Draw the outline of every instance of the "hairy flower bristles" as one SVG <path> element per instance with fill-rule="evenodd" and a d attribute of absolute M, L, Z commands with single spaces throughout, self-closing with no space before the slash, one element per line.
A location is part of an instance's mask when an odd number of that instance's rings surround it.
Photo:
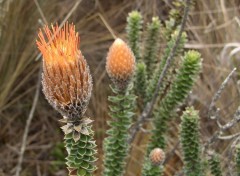
<path fill-rule="evenodd" d="M 165 158 L 165 153 L 162 149 L 158 148 L 156 148 L 152 150 L 149 156 L 150 160 L 153 165 L 160 165 L 164 162 Z"/>
<path fill-rule="evenodd" d="M 43 32 L 40 30 L 38 35 L 39 39 L 37 42 L 38 47 L 41 52 L 43 56 L 43 73 L 42 77 L 43 91 L 49 103 L 64 116 L 71 120 L 75 120 L 82 117 L 85 111 L 91 95 L 92 87 L 92 78 L 90 74 L 89 68 L 86 61 L 79 48 L 80 41 L 78 33 L 75 32 L 75 25 L 66 23 L 63 28 L 60 29 L 57 25 L 53 26 L 49 29 L 48 26 L 45 26 L 44 30 L 47 40 L 46 42 Z"/>
<path fill-rule="evenodd" d="M 43 91 L 49 103 L 64 116 L 60 121 L 66 124 L 60 128 L 64 131 L 64 143 L 67 151 L 66 164 L 69 171 L 69 176 L 92 176 L 92 174 L 96 168 L 94 163 L 96 160 L 95 153 L 96 155 L 96 145 L 93 137 L 94 133 L 91 126 L 92 120 L 89 118 L 83 116 L 90 98 L 92 89 L 92 78 L 87 63 L 79 49 L 79 44 L 80 42 L 78 33 L 76 33 L 74 25 L 66 23 L 62 29 L 57 26 L 52 26 L 50 30 L 46 25 L 44 31 L 47 41 L 46 41 L 43 33 L 40 29 L 39 35 L 39 40 L 37 43 L 39 49 L 43 55 L 43 70 L 42 79 Z"/>
<path fill-rule="evenodd" d="M 120 89 L 125 89 L 127 86 L 129 81 L 133 75 L 134 74 L 135 66 L 135 59 L 134 55 L 131 50 L 126 43 L 122 40 L 118 38 L 117 38 L 112 45 L 109 50 L 107 58 L 106 67 L 107 72 L 109 76 L 113 81 L 116 86 Z"/>

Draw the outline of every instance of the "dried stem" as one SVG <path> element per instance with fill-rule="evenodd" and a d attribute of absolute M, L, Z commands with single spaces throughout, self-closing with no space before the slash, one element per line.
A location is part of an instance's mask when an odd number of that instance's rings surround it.
<path fill-rule="evenodd" d="M 222 83 L 218 90 L 213 97 L 211 103 L 209 107 L 208 113 L 208 117 L 212 119 L 215 119 L 219 116 L 217 115 L 219 111 L 218 109 L 216 110 L 214 110 L 215 105 L 217 101 L 221 96 L 221 95 L 227 84 L 233 75 L 236 70 L 236 68 L 234 68 Z"/>
<path fill-rule="evenodd" d="M 235 138 L 239 136 L 240 134 L 240 133 L 237 133 L 232 135 L 226 136 L 222 136 L 223 132 L 229 129 L 239 122 L 240 120 L 240 106 L 239 106 L 234 115 L 233 119 L 229 122 L 222 126 L 223 125 L 218 125 L 219 128 L 208 141 L 204 146 L 203 151 L 204 152 L 209 148 L 210 144 L 214 143 L 217 139 L 223 140 L 227 140 Z"/>
<path fill-rule="evenodd" d="M 35 5 L 36 5 L 38 10 L 40 14 L 42 19 L 43 19 L 44 23 L 47 24 L 48 23 L 46 18 L 38 2 L 38 0 L 34 0 Z"/>
<path fill-rule="evenodd" d="M 220 128 L 223 130 L 226 130 L 230 128 L 240 121 L 240 105 L 234 115 L 233 119 L 229 122 Z"/>
<path fill-rule="evenodd" d="M 99 16 L 99 17 L 102 21 L 110 33 L 115 40 L 117 37 L 114 32 L 112 28 L 111 28 L 109 24 L 106 20 L 101 13 L 98 13 L 95 15 Z"/>
<path fill-rule="evenodd" d="M 172 149 L 167 155 L 165 160 L 164 161 L 162 165 L 165 165 L 167 162 L 168 164 L 168 162 L 175 153 L 179 146 L 180 142 L 179 139 Z"/>
<path fill-rule="evenodd" d="M 22 143 L 19 155 L 18 163 L 17 163 L 15 176 L 19 176 L 21 171 L 22 167 L 23 156 L 26 148 L 27 139 L 28 135 L 28 133 L 32 119 L 33 119 L 33 116 L 35 111 L 39 96 L 40 91 L 41 79 L 41 75 L 42 69 L 40 69 L 39 72 L 37 85 L 35 94 L 32 106 L 27 120 L 26 124 L 22 141 Z"/>
<path fill-rule="evenodd" d="M 218 138 L 218 139 L 223 140 L 230 140 L 239 136 L 240 136 L 240 132 L 238 133 L 237 133 L 230 135 L 223 136 L 219 135 Z"/>

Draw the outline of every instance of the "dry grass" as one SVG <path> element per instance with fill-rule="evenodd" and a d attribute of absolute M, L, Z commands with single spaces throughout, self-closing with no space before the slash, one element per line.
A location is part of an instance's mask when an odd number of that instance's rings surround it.
<path fill-rule="evenodd" d="M 0 6 L 0 113 L 0 175 L 14 175 L 25 124 L 32 104 L 37 81 L 37 74 L 42 60 L 35 60 L 38 54 L 35 44 L 36 34 L 41 24 L 39 20 L 44 21 L 34 1 L 26 0 L 2 0 Z M 109 81 L 105 73 L 105 59 L 107 50 L 115 35 L 125 38 L 124 31 L 127 13 L 134 9 L 140 10 L 146 22 L 153 15 L 159 15 L 162 20 L 167 19 L 167 13 L 172 5 L 166 0 L 160 2 L 156 0 L 149 1 L 139 0 L 127 1 L 83 0 L 68 20 L 74 22 L 81 36 L 81 49 L 89 63 L 94 80 L 94 89 L 87 115 L 93 118 L 97 143 L 99 147 L 99 156 L 102 156 L 102 142 L 105 135 L 107 114 L 107 97 L 109 93 L 108 85 Z M 203 142 L 211 135 L 216 128 L 215 123 L 209 121 L 206 117 L 207 110 L 213 95 L 232 68 L 229 60 L 222 62 L 220 55 L 225 44 L 240 41 L 240 28 L 235 18 L 240 16 L 240 4 L 238 0 L 218 0 L 214 1 L 202 0 L 196 2 L 196 8 L 191 13 L 187 28 L 190 39 L 186 47 L 199 49 L 204 59 L 203 71 L 197 84 L 189 100 L 200 112 L 202 119 Z M 57 121 L 60 117 L 48 104 L 41 94 L 31 125 L 27 142 L 26 152 L 24 156 L 22 175 L 66 175 L 64 163 L 58 161 L 61 156 L 52 153 L 56 148 L 56 144 L 62 141 L 62 134 L 59 129 L 59 125 Z M 40 9 L 49 23 L 61 22 L 77 1 L 61 0 L 63 1 L 54 0 L 50 1 L 38 0 Z M 226 121 L 231 117 L 239 103 L 239 92 L 237 88 L 237 78 L 231 81 L 217 105 L 221 108 L 222 122 Z M 133 154 L 131 154 L 127 175 L 140 175 L 141 162 L 144 151 L 145 141 L 141 140 L 144 134 L 140 133 L 133 146 Z M 179 149 L 177 150 L 167 163 L 166 175 L 171 175 L 182 166 Z M 174 121 L 170 131 L 168 152 L 176 145 L 178 122 Z M 224 158 L 229 147 L 228 143 L 216 143 Z M 102 158 L 98 162 L 99 169 L 95 175 L 100 175 Z M 239 130 L 239 126 L 228 132 L 230 134 Z"/>

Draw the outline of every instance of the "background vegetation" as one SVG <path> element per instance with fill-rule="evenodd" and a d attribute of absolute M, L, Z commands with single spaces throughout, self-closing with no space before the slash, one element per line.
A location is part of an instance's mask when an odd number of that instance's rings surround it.
<path fill-rule="evenodd" d="M 63 135 L 59 128 L 60 125 L 58 121 L 61 117 L 46 101 L 41 91 L 38 97 L 36 109 L 31 111 L 36 93 L 36 89 L 39 90 L 39 83 L 38 78 L 41 59 L 35 44 L 38 30 L 44 23 L 60 23 L 66 19 L 70 22 L 74 22 L 81 37 L 81 49 L 89 63 L 94 82 L 93 94 L 87 113 L 94 121 L 95 137 L 97 141 L 99 159 L 97 163 L 99 168 L 96 172 L 96 176 L 102 172 L 102 144 L 107 126 L 106 121 L 109 117 L 107 113 L 108 106 L 107 97 L 110 93 L 109 80 L 105 71 L 105 61 L 108 48 L 114 39 L 114 35 L 126 39 L 125 27 L 127 14 L 133 10 L 138 10 L 142 13 L 144 21 L 150 21 L 152 16 L 159 16 L 160 20 L 167 20 L 169 11 L 172 7 L 171 0 L 153 0 L 149 1 L 143 0 L 117 0 L 113 1 L 101 0 L 53 0 L 49 1 L 41 0 L 1 0 L 0 5 L 0 176 L 14 175 L 18 161 L 24 130 L 29 115 L 33 115 L 27 139 L 25 152 L 22 163 L 22 175 L 48 175 L 63 176 L 67 174 L 64 163 L 65 153 L 62 142 Z M 214 133 L 217 128 L 215 121 L 210 121 L 207 116 L 208 110 L 212 97 L 226 77 L 234 67 L 239 68 L 239 53 L 236 48 L 240 48 L 240 2 L 236 0 L 201 0 L 195 2 L 195 8 L 191 10 L 186 31 L 189 37 L 189 41 L 184 47 L 188 49 L 196 49 L 203 55 L 203 70 L 193 92 L 188 98 L 188 105 L 194 105 L 195 109 L 200 110 L 202 139 L 203 143 Z M 220 109 L 221 122 L 228 122 L 232 117 L 239 104 L 240 91 L 238 82 L 239 76 L 239 69 L 228 84 L 217 104 Z M 172 175 L 181 169 L 183 161 L 179 154 L 178 137 L 178 126 L 180 119 L 172 121 L 169 135 L 170 141 L 167 145 L 166 150 L 167 155 L 165 175 Z M 134 142 L 129 161 L 126 175 L 131 176 L 139 175 L 140 169 L 144 156 L 147 138 L 141 138 L 146 133 L 140 132 Z M 228 161 L 229 151 L 231 147 L 228 141 L 218 141 L 214 143 L 222 154 L 220 160 L 224 161 L 222 167 L 226 169 Z M 239 131 L 240 126 L 237 125 L 226 133 L 233 134 Z M 159 47 L 164 48 L 164 42 Z M 235 48 L 236 54 L 232 53 Z"/>

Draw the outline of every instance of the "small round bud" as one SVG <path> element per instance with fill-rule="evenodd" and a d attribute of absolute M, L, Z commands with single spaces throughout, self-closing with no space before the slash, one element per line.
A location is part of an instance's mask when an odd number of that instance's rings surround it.
<path fill-rule="evenodd" d="M 106 66 L 106 70 L 109 76 L 117 87 L 122 90 L 126 88 L 135 71 L 135 58 L 133 53 L 126 43 L 122 40 L 118 38 L 117 38 L 112 45 L 109 50 L 107 58 Z"/>
<path fill-rule="evenodd" d="M 158 148 L 156 148 L 152 150 L 149 156 L 150 160 L 153 165 L 160 165 L 164 162 L 165 158 L 165 153 L 162 149 Z"/>

